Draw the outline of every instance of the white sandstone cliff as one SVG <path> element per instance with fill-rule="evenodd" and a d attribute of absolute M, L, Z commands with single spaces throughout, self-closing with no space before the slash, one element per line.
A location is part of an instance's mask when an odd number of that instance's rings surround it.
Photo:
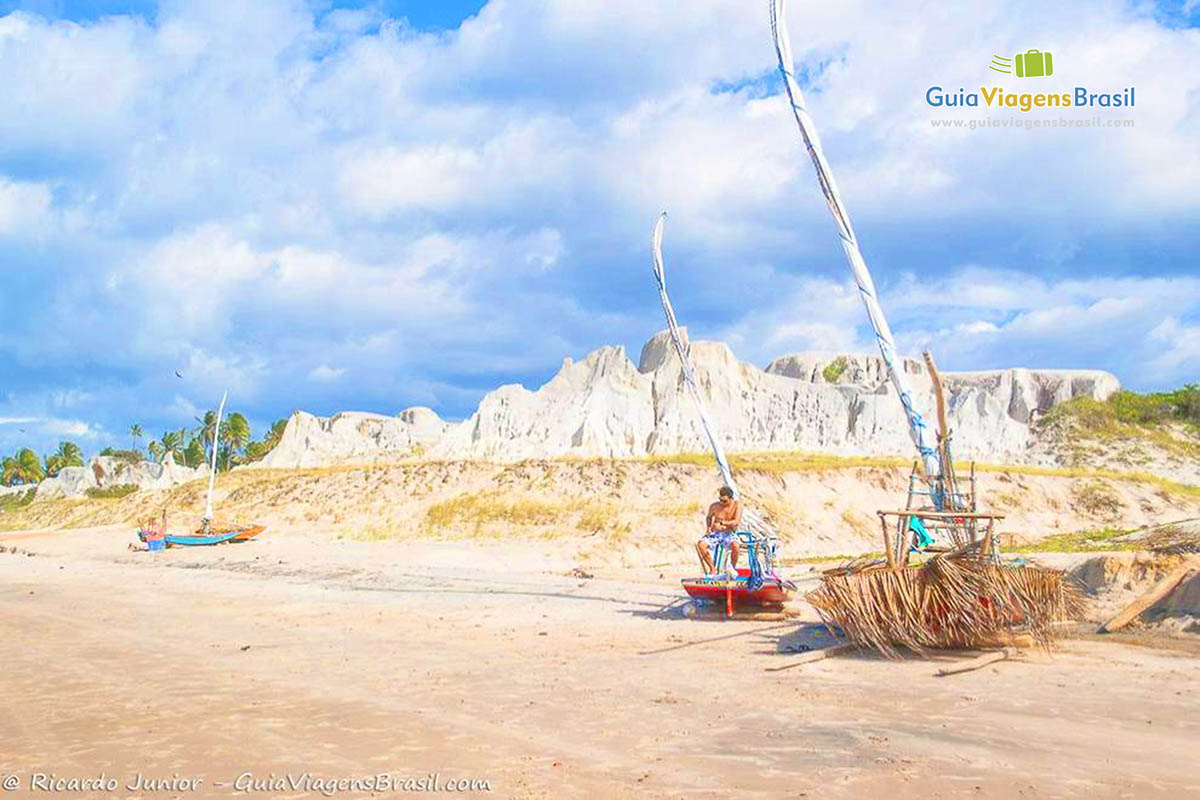
<path fill-rule="evenodd" d="M 279 442 L 261 461 L 250 464 L 245 468 L 285 468 L 314 467 L 328 464 L 367 463 L 391 457 L 419 455 L 442 438 L 448 426 L 430 408 L 412 407 L 395 417 L 363 412 L 344 412 L 323 418 L 301 411 L 293 413 Z"/>
<path fill-rule="evenodd" d="M 37 485 L 36 499 L 59 498 L 76 498 L 85 496 L 88 489 L 104 489 L 119 485 L 136 485 L 139 490 L 162 489 L 169 488 L 208 475 L 205 468 L 191 468 L 177 464 L 169 453 L 162 462 L 142 461 L 132 463 L 111 457 L 97 456 L 84 466 L 62 468 L 55 477 L 45 479 Z"/>
<path fill-rule="evenodd" d="M 681 366 L 665 331 L 646 341 L 636 367 L 621 347 L 602 347 L 578 362 L 567 357 L 557 375 L 535 391 L 509 384 L 485 395 L 474 414 L 461 423 L 445 423 L 429 409 L 409 409 L 397 417 L 349 412 L 322 419 L 299 411 L 291 417 L 280 444 L 257 467 L 302 467 L 336 463 L 360 463 L 414 455 L 451 459 L 517 460 L 571 455 L 585 457 L 633 457 L 708 450 L 693 405 L 683 385 Z M 825 381 L 823 369 L 843 353 L 802 353 L 778 358 L 764 370 L 738 360 L 726 345 L 716 342 L 694 342 L 690 350 L 711 417 L 728 451 L 797 450 L 869 455 L 908 456 L 913 450 L 903 414 L 879 356 L 845 355 L 846 365 L 834 384 Z M 1010 369 L 984 372 L 944 373 L 956 457 L 1008 462 L 1047 461 L 1048 455 L 1034 452 L 1036 418 L 1056 404 L 1082 395 L 1102 400 L 1120 387 L 1116 377 L 1103 371 Z M 934 424 L 932 386 L 922 362 L 905 358 L 919 410 Z"/>
<path fill-rule="evenodd" d="M 442 457 L 506 460 L 567 455 L 592 456 L 643 456 L 707 450 L 693 405 L 683 385 L 681 366 L 665 331 L 646 342 L 636 369 L 620 347 L 604 347 L 576 363 L 567 358 L 560 373 L 536 392 L 509 385 L 487 395 L 471 418 L 451 429 L 430 454 Z M 872 455 L 908 455 L 912 449 L 904 416 L 879 356 L 846 355 L 848 366 L 834 385 L 824 381 L 823 370 L 838 354 L 805 353 L 779 358 L 764 370 L 738 360 L 724 343 L 695 341 L 690 350 L 710 415 L 728 451 L 799 450 Z M 944 374 L 957 457 L 1020 461 L 1034 441 L 1031 422 L 1055 404 L 1083 395 L 1102 400 L 1120 387 L 1116 378 L 1105 371 L 1015 370 Z M 921 361 L 905 359 L 919 410 L 931 416 L 934 405 L 932 385 Z"/>

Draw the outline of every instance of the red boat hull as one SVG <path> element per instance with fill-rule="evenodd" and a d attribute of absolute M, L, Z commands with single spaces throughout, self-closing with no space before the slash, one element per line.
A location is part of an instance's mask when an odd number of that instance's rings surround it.
<path fill-rule="evenodd" d="M 783 605 L 792 595 L 791 589 L 776 580 L 768 580 L 758 589 L 750 589 L 745 576 L 737 580 L 729 581 L 723 579 L 703 578 L 682 579 L 681 583 L 687 594 L 695 599 L 723 603 L 731 599 L 734 605 L 772 606 Z"/>

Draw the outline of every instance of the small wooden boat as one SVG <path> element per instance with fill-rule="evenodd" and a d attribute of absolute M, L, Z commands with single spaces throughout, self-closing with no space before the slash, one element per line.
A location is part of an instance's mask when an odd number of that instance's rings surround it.
<path fill-rule="evenodd" d="M 217 448 L 215 443 L 219 441 L 220 425 L 227 397 L 227 391 L 222 397 L 218 410 L 212 438 L 213 444 L 205 511 L 200 528 L 191 534 L 166 534 L 166 509 L 164 508 L 161 522 L 150 521 L 140 527 L 138 537 L 146 543 L 149 550 L 160 550 L 166 547 L 210 546 L 235 541 L 246 541 L 254 538 L 265 530 L 265 525 L 245 524 L 236 524 L 213 527 L 213 493 L 217 463 Z"/>
<path fill-rule="evenodd" d="M 164 538 L 168 547 L 187 546 L 207 546 L 219 544 L 235 540 L 240 531 L 232 531 L 204 533 L 198 531 L 192 534 L 177 535 L 169 534 Z"/>
<path fill-rule="evenodd" d="M 237 535 L 234 537 L 234 541 L 245 541 L 253 538 L 264 531 L 266 527 L 265 525 L 241 525 L 222 529 L 225 531 L 235 531 Z"/>
<path fill-rule="evenodd" d="M 245 541 L 253 538 L 266 529 L 264 525 L 236 525 L 210 529 L 207 533 L 202 529 L 191 534 L 175 535 L 168 534 L 165 538 L 168 546 L 206 546 L 230 542 Z"/>
<path fill-rule="evenodd" d="M 769 521 L 749 510 L 745 510 L 744 529 L 732 532 L 744 551 L 749 568 L 736 569 L 734 574 L 681 579 L 681 584 L 690 597 L 701 602 L 723 602 L 728 616 L 733 616 L 737 603 L 760 606 L 782 606 L 796 589 L 794 584 L 776 574 L 777 535 Z M 688 344 L 678 322 L 667 292 L 662 247 L 666 216 L 664 211 L 659 217 L 651 237 L 653 271 L 673 346 L 680 363 L 683 381 L 692 397 L 701 426 L 705 433 L 723 482 L 734 499 L 738 498 L 738 490 L 721 442 L 712 426 L 695 373 Z M 717 543 L 711 554 L 710 566 L 724 569 L 729 555 L 727 544 Z M 739 512 L 738 525 L 743 522 Z"/>
<path fill-rule="evenodd" d="M 236 524 L 217 527 L 212 524 L 213 516 L 213 493 L 217 464 L 217 449 L 214 444 L 210 467 L 208 489 L 205 512 L 201 522 L 201 528 L 190 535 L 166 536 L 168 546 L 208 546 L 229 542 L 246 541 L 254 538 L 265 530 L 265 525 L 247 524 Z M 220 426 L 227 397 L 227 391 L 222 397 L 218 410 L 212 442 L 219 441 Z"/>
<path fill-rule="evenodd" d="M 739 569 L 736 578 L 728 578 L 721 576 L 708 576 L 682 579 L 681 584 L 689 596 L 697 600 L 725 604 L 727 613 L 732 614 L 738 605 L 763 606 L 781 606 L 791 597 L 795 587 L 791 582 L 775 577 L 765 577 L 759 582 L 752 582 L 750 569 Z"/>

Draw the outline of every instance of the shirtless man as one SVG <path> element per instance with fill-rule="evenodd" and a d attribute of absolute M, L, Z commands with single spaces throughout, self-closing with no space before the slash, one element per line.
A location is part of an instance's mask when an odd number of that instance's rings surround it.
<path fill-rule="evenodd" d="M 713 551 L 718 544 L 725 544 L 729 546 L 731 568 L 736 569 L 739 552 L 739 544 L 736 532 L 740 527 L 742 519 L 742 510 L 739 501 L 734 498 L 732 489 L 724 485 L 719 491 L 719 500 L 709 506 L 706 521 L 706 534 L 695 544 L 705 575 L 715 573 L 716 569 L 713 559 Z"/>

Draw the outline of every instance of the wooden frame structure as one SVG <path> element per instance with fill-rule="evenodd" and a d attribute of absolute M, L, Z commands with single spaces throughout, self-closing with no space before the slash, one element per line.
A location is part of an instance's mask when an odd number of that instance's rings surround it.
<path fill-rule="evenodd" d="M 979 512 L 917 510 L 910 509 L 876 512 L 880 520 L 883 537 L 884 551 L 889 568 L 902 568 L 908 565 L 910 556 L 913 551 L 911 522 L 913 518 L 932 523 L 926 527 L 948 531 L 954 546 L 935 545 L 922 548 L 922 552 L 936 553 L 965 552 L 976 548 L 981 559 L 997 560 L 999 556 L 995 526 L 998 521 L 1004 519 L 1004 515 Z M 895 526 L 888 523 L 888 517 L 896 517 Z"/>
<path fill-rule="evenodd" d="M 920 462 L 915 462 L 909 476 L 908 494 L 905 509 L 898 511 L 877 511 L 883 535 L 884 551 L 889 569 L 902 568 L 908 565 L 913 548 L 913 520 L 917 519 L 930 535 L 943 541 L 920 548 L 922 552 L 937 553 L 957 552 L 964 554 L 974 550 L 980 558 L 999 561 L 995 525 L 1004 515 L 979 512 L 977 507 L 975 463 L 971 462 L 967 478 L 961 485 L 955 469 L 950 444 L 951 438 L 944 384 L 931 352 L 926 349 L 923 358 L 933 384 L 936 403 L 937 445 L 942 474 L 935 476 L 926 475 Z M 894 524 L 889 524 L 889 518 L 895 518 Z"/>

